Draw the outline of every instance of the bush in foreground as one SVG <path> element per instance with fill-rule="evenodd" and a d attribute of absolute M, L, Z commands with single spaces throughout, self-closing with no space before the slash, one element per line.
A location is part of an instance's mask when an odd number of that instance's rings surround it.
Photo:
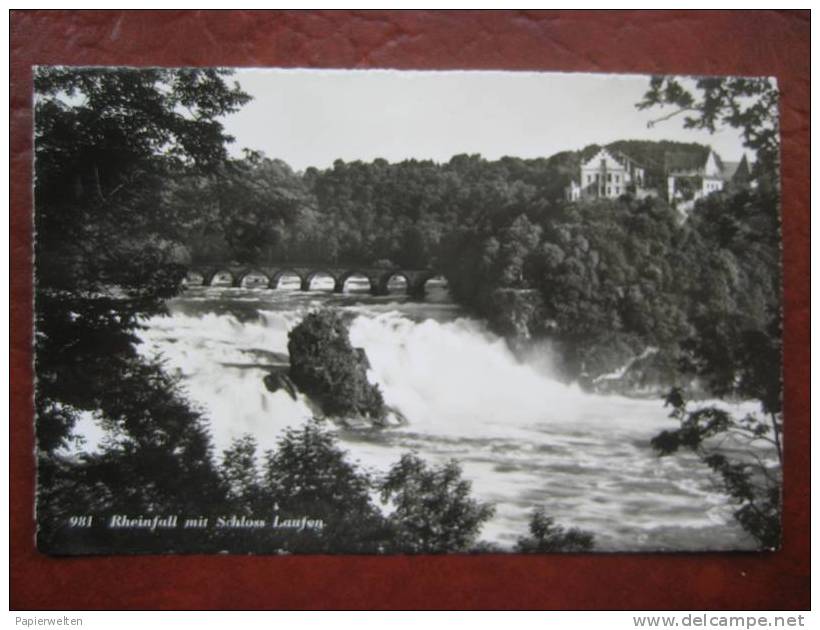
<path fill-rule="evenodd" d="M 410 553 L 468 552 L 475 543 L 481 527 L 494 513 L 494 507 L 470 498 L 471 483 L 461 478 L 462 471 L 457 462 L 451 461 L 437 468 L 431 468 L 415 454 L 405 454 L 391 469 L 380 487 L 383 501 L 391 501 L 395 506 L 395 511 L 387 518 L 392 531 L 392 542 L 396 551 Z"/>
<path fill-rule="evenodd" d="M 580 552 L 591 551 L 594 547 L 594 538 L 592 534 L 583 530 L 575 528 L 566 529 L 554 523 L 554 519 L 547 516 L 543 509 L 539 508 L 535 510 L 531 518 L 529 527 L 531 536 L 518 539 L 515 550 L 520 553 Z"/>

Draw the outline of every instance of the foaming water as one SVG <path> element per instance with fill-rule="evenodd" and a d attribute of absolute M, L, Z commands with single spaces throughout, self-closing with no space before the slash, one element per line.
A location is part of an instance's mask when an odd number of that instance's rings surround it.
<path fill-rule="evenodd" d="M 476 496 L 496 505 L 496 516 L 482 529 L 482 538 L 510 547 L 518 537 L 526 534 L 529 515 L 535 507 L 543 507 L 560 523 L 593 531 L 598 550 L 663 550 L 748 548 L 749 542 L 734 523 L 725 496 L 717 492 L 706 469 L 692 456 L 658 458 L 649 447 L 649 439 L 663 429 L 675 426 L 659 401 L 592 395 L 548 377 L 541 366 L 518 361 L 501 339 L 461 312 L 440 288 L 426 302 L 412 302 L 397 294 L 376 299 L 362 292 L 347 294 L 197 287 L 169 303 L 170 316 L 147 319 L 140 350 L 147 356 L 161 356 L 169 370 L 178 372 L 192 401 L 208 414 L 215 446 L 219 452 L 234 438 L 250 432 L 263 450 L 274 447 L 283 429 L 307 421 L 312 411 L 303 396 L 293 400 L 285 391 L 270 393 L 263 384 L 264 375 L 287 362 L 287 333 L 307 312 L 322 306 L 336 306 L 349 318 L 352 344 L 365 349 L 371 364 L 369 379 L 380 385 L 387 403 L 399 409 L 409 421 L 406 426 L 384 430 L 336 430 L 339 440 L 355 460 L 374 472 L 384 472 L 405 452 L 413 450 L 435 464 L 453 458 L 460 462 Z"/>

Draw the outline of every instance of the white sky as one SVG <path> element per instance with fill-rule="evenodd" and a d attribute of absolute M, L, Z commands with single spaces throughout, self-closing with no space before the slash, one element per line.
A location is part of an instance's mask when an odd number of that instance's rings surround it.
<path fill-rule="evenodd" d="M 709 144 L 726 160 L 739 160 L 744 150 L 737 131 L 729 128 L 711 135 L 705 131 L 684 130 L 681 116 L 647 129 L 647 122 L 671 110 L 638 110 L 634 107 L 648 87 L 649 76 L 557 73 L 465 71 L 461 72 L 241 69 L 232 77 L 255 99 L 224 121 L 227 131 L 237 139 L 229 150 L 237 157 L 245 147 L 263 151 L 268 157 L 282 159 L 299 171 L 311 166 L 326 168 L 336 159 L 369 161 L 381 157 L 393 163 L 407 158 L 430 159 L 441 163 L 460 153 L 479 153 L 491 160 L 507 155 L 525 158 L 546 157 L 563 150 L 578 150 L 591 143 L 605 144 L 618 139 L 674 140 Z"/>

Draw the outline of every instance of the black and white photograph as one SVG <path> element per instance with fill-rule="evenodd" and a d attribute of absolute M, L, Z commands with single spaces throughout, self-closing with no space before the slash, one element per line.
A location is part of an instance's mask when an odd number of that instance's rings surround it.
<path fill-rule="evenodd" d="M 772 77 L 640 75 L 506 71 L 439 71 L 41 66 L 34 68 L 34 325 L 37 548 L 54 556 L 130 554 L 429 554 L 768 551 L 780 549 L 783 457 L 780 184 L 777 81 Z"/>

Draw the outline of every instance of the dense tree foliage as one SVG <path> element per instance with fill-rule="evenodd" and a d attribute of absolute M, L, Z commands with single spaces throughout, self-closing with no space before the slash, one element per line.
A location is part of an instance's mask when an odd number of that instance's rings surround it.
<path fill-rule="evenodd" d="M 196 506 L 206 510 L 219 494 L 219 483 L 211 462 L 210 443 L 204 419 L 181 398 L 176 383 L 155 364 L 141 359 L 134 346 L 134 331 L 141 316 L 162 312 L 164 300 L 174 294 L 185 271 L 180 265 L 181 227 L 174 208 L 163 201 L 164 182 L 180 173 L 210 174 L 224 161 L 226 136 L 218 119 L 248 100 L 238 87 L 228 87 L 220 70 L 172 70 L 116 71 L 40 67 L 35 74 L 35 217 L 36 421 L 40 478 L 38 510 L 40 544 L 50 547 L 58 520 L 84 509 L 161 510 L 169 506 Z M 72 429 L 81 417 L 90 417 L 107 430 L 108 438 L 101 452 L 84 454 L 78 461 L 63 450 L 73 438 Z"/>
<path fill-rule="evenodd" d="M 130 474 L 162 464 L 162 459 L 144 459 L 144 453 L 132 453 L 130 459 L 115 455 L 79 467 L 61 459 L 48 460 L 40 471 L 47 521 L 41 523 L 40 542 L 43 551 L 152 553 L 163 552 L 300 553 L 379 553 L 460 552 L 481 550 L 477 538 L 481 527 L 494 510 L 470 497 L 470 484 L 461 479 L 461 468 L 454 462 L 433 470 L 414 455 L 405 455 L 384 477 L 363 470 L 348 458 L 321 420 L 314 419 L 301 426 L 285 429 L 275 448 L 260 453 L 255 439 L 248 434 L 236 439 L 224 453 L 208 488 L 192 485 L 176 496 L 162 496 L 164 478 L 183 472 L 184 457 L 177 457 L 176 469 L 163 468 L 141 478 L 147 486 L 130 485 Z M 129 528 L 122 530 L 110 526 L 112 516 L 177 518 L 177 522 L 167 529 Z M 93 526 L 69 527 L 71 515 L 93 515 Z M 376 501 L 378 495 L 399 505 L 387 516 L 384 505 Z M 188 518 L 201 522 L 195 527 L 186 526 Z"/>
<path fill-rule="evenodd" d="M 375 480 L 350 461 L 318 419 L 301 426 L 287 429 L 279 440 L 276 449 L 268 450 L 260 459 L 254 437 L 247 435 L 236 439 L 230 448 L 224 452 L 220 471 L 229 487 L 229 493 L 222 513 L 265 519 L 269 526 L 248 532 L 222 532 L 222 543 L 233 551 L 325 553 L 378 553 L 384 551 L 387 544 L 386 524 L 371 496 Z M 318 527 L 301 526 L 300 519 L 306 518 L 322 524 Z M 281 527 L 271 527 L 275 518 Z"/>
<path fill-rule="evenodd" d="M 382 477 L 369 474 L 351 462 L 319 420 L 315 419 L 300 427 L 287 429 L 274 450 L 265 452 L 263 464 L 258 462 L 256 442 L 250 435 L 240 438 L 224 453 L 221 471 L 231 489 L 230 499 L 225 507 L 234 514 L 271 516 L 281 522 L 297 522 L 304 516 L 323 522 L 320 529 L 292 527 L 222 535 L 221 540 L 235 550 L 329 553 L 433 553 L 470 551 L 474 549 L 481 526 L 494 513 L 491 507 L 470 497 L 470 484 L 461 478 L 461 469 L 455 461 L 433 469 L 415 455 L 406 454 Z M 374 499 L 378 493 L 389 508 L 387 517 Z"/>
<path fill-rule="evenodd" d="M 660 75 L 652 77 L 649 87 L 638 107 L 642 109 L 672 107 L 672 111 L 657 120 L 650 122 L 650 126 L 676 116 L 683 115 L 685 128 L 704 129 L 714 132 L 723 125 L 741 130 L 745 145 L 756 153 L 759 168 L 757 174 L 766 182 L 777 182 L 780 143 L 778 102 L 779 94 L 774 80 L 766 77 L 700 77 L 687 80 L 678 76 Z"/>
<path fill-rule="evenodd" d="M 724 409 L 714 406 L 689 409 L 681 389 L 675 388 L 668 394 L 666 404 L 672 407 L 671 417 L 680 421 L 680 429 L 664 431 L 652 439 L 652 446 L 662 456 L 671 455 L 682 449 L 692 451 L 718 475 L 721 487 L 737 507 L 733 516 L 763 550 L 779 548 L 781 535 L 782 449 L 780 437 L 780 421 L 773 412 L 769 418 L 753 412 L 737 419 Z M 769 444 L 769 449 L 761 448 L 761 444 Z"/>
<path fill-rule="evenodd" d="M 735 395 L 760 402 L 760 411 L 737 418 L 717 406 L 688 410 L 684 391 L 673 387 L 665 401 L 681 424 L 676 431 L 664 431 L 652 440 L 653 447 L 663 456 L 685 449 L 695 452 L 716 474 L 724 491 L 737 506 L 734 517 L 762 549 L 775 549 L 780 545 L 783 448 L 782 443 L 782 339 L 780 309 L 779 135 L 778 94 L 774 81 L 767 78 L 721 77 L 700 78 L 686 86 L 678 77 L 654 76 L 639 108 L 674 106 L 674 110 L 660 121 L 685 113 L 684 127 L 714 130 L 723 125 L 740 130 L 746 146 L 756 151 L 756 191 L 741 190 L 731 195 L 711 196 L 701 203 L 692 221 L 703 242 L 703 255 L 718 273 L 702 276 L 701 285 L 707 287 L 692 319 L 695 333 L 683 342 L 682 366 L 706 381 L 711 391 L 720 396 Z M 770 445 L 769 452 L 760 445 Z"/>
<path fill-rule="evenodd" d="M 217 171 L 208 177 L 194 176 L 178 178 L 168 184 L 165 196 L 174 207 L 196 208 L 196 212 L 186 219 L 188 234 L 187 243 L 190 255 L 197 260 L 235 260 L 239 262 L 268 262 L 284 260 L 310 252 L 311 240 L 317 237 L 307 230 L 316 226 L 311 219 L 315 202 L 303 179 L 295 174 L 288 165 L 279 160 L 271 160 L 248 150 L 244 158 L 226 160 Z M 297 248 L 294 253 L 288 250 L 293 247 Z"/>
<path fill-rule="evenodd" d="M 712 196 L 697 206 L 686 223 L 660 199 L 650 198 L 638 201 L 629 197 L 564 205 L 531 226 L 525 215 L 509 219 L 508 227 L 496 229 L 489 225 L 458 230 L 451 238 L 449 254 L 443 253 L 440 261 L 455 297 L 485 315 L 501 332 L 550 337 L 559 343 L 568 375 L 600 375 L 618 368 L 649 346 L 660 348 L 647 372 L 657 384 L 674 382 L 682 343 L 695 344 L 708 336 L 708 327 L 731 327 L 738 332 L 766 325 L 770 309 L 779 303 L 779 248 L 777 242 L 777 203 L 767 192 L 743 191 Z"/>
<path fill-rule="evenodd" d="M 391 544 L 394 550 L 409 553 L 441 553 L 447 551 L 468 551 L 475 544 L 481 525 L 493 515 L 494 507 L 470 498 L 471 483 L 461 478 L 461 470 L 456 461 L 450 461 L 440 467 L 432 468 L 414 454 L 405 454 L 391 469 L 380 486 L 382 499 L 391 503 L 394 509 L 388 518 L 391 534 Z"/>

